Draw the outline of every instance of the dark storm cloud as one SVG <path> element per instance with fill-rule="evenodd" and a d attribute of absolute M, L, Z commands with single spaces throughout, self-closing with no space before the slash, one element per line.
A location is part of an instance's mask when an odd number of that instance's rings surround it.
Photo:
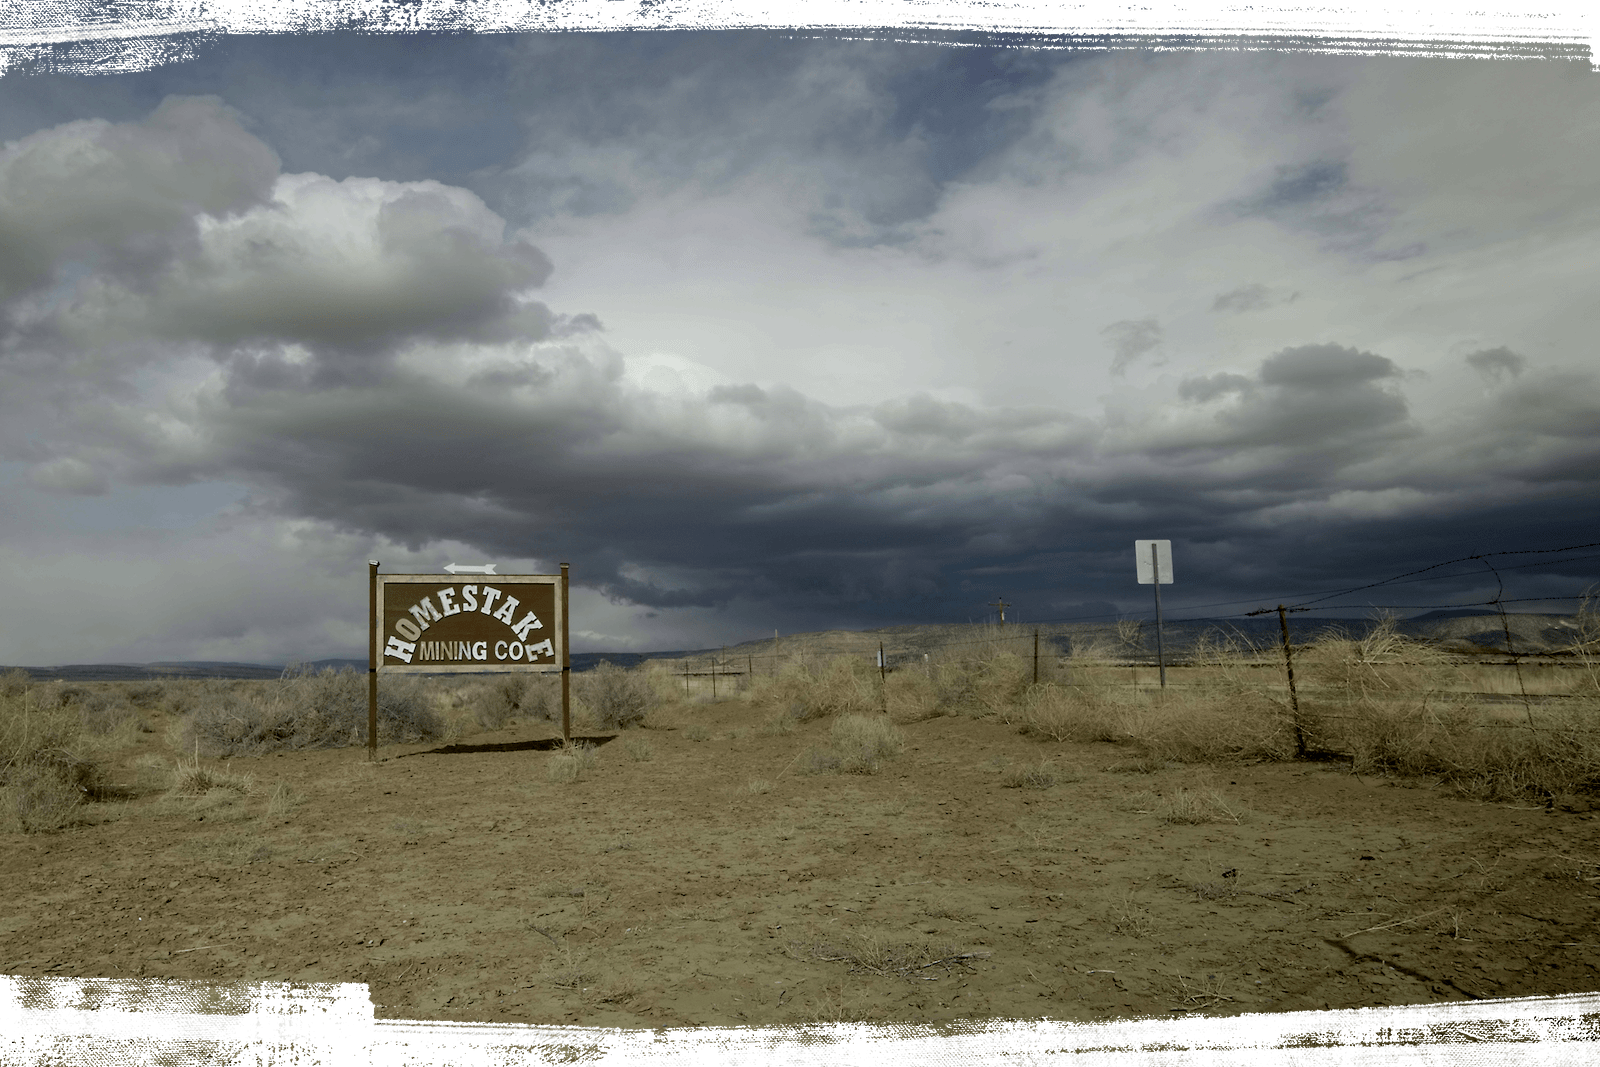
<path fill-rule="evenodd" d="M 1519 428 L 1493 434 L 1499 455 L 1474 456 L 1456 431 L 1425 432 L 1410 421 L 1391 360 L 1337 345 L 1305 345 L 1268 356 L 1250 373 L 1191 379 L 1175 402 L 1119 424 L 1044 411 L 980 410 L 920 397 L 864 409 L 833 408 L 786 389 L 728 386 L 697 397 L 666 398 L 631 387 L 604 350 L 547 345 L 528 350 L 517 381 L 451 378 L 470 358 L 420 345 L 382 382 L 309 395 L 299 390 L 218 391 L 186 430 L 199 440 L 179 446 L 154 433 L 145 445 L 153 464 L 187 463 L 193 477 L 238 479 L 262 488 L 263 507 L 418 546 L 448 538 L 493 555 L 571 558 L 585 580 L 614 597 L 662 609 L 758 599 L 780 614 L 852 606 L 867 618 L 946 611 L 1002 581 L 1008 588 L 1095 587 L 1114 596 L 1125 540 L 1158 533 L 1183 543 L 1188 590 L 1241 589 L 1265 552 L 1290 565 L 1310 544 L 1335 557 L 1352 528 L 1382 528 L 1406 542 L 1456 507 L 1475 508 L 1486 476 L 1505 494 L 1529 498 L 1537 515 L 1540 482 L 1579 475 L 1596 456 L 1595 381 L 1566 381 L 1495 399 L 1487 413 Z M 1568 416 L 1551 430 L 1528 428 L 1521 408 L 1564 395 Z"/>
<path fill-rule="evenodd" d="M 1141 447 L 1178 456 L 1215 458 L 1220 469 L 1249 470 L 1257 485 L 1326 486 L 1348 477 L 1349 467 L 1382 454 L 1419 430 L 1410 421 L 1406 401 L 1394 386 L 1402 372 L 1391 360 L 1372 354 L 1326 343 L 1285 349 L 1265 359 L 1252 377 L 1226 373 L 1183 380 L 1177 393 L 1190 407 L 1168 416 L 1161 425 L 1140 426 Z"/>
<path fill-rule="evenodd" d="M 1474 367 L 1501 368 L 1510 379 L 1452 418 L 1425 423 L 1412 413 L 1404 370 L 1387 356 L 1327 342 L 1243 350 L 1230 368 L 1114 397 L 1102 413 L 964 404 L 922 393 L 860 407 L 824 404 L 795 387 L 735 382 L 669 396 L 643 387 L 603 341 L 593 316 L 560 317 L 533 298 L 552 265 L 474 193 L 442 183 L 280 172 L 274 156 L 216 101 L 172 101 L 145 121 L 58 126 L 8 147 L 0 161 L 0 221 L 19 239 L 3 251 L 10 329 L 0 354 L 0 444 L 42 488 L 87 495 L 118 482 L 232 481 L 253 487 L 256 514 L 388 538 L 414 549 L 450 539 L 502 557 L 572 560 L 582 583 L 657 609 L 759 600 L 780 617 L 853 607 L 855 621 L 964 616 L 999 590 L 1043 590 L 1066 611 L 1129 597 L 1132 538 L 1158 536 L 1178 541 L 1186 596 L 1219 599 L 1429 562 L 1460 551 L 1523 544 L 1540 522 L 1573 522 L 1593 512 L 1600 397 L 1594 377 L 1522 371 L 1486 352 Z M 643 79 L 631 118 L 599 109 L 641 139 L 615 172 L 722 182 L 757 165 L 732 138 L 715 143 L 703 173 L 677 138 L 703 117 L 652 134 L 658 87 L 679 93 L 675 115 L 708 98 L 708 81 Z M 1344 170 L 1284 172 L 1254 207 L 1260 216 L 1296 226 L 1345 194 Z M 879 168 L 916 151 L 925 117 L 878 113 L 873 87 L 844 79 L 818 99 L 902 134 Z M 609 169 L 568 130 L 531 150 L 530 183 L 570 166 L 577 190 Z M 922 210 L 895 178 L 878 214 L 858 188 L 837 220 L 879 227 Z M 1153 316 L 1115 323 L 1104 332 L 1122 370 L 1164 342 Z M 56 186 L 98 209 L 99 226 L 82 230 L 50 197 Z M 852 141 L 842 132 L 818 158 L 845 159 Z M 35 203 L 61 232 L 33 220 Z"/>

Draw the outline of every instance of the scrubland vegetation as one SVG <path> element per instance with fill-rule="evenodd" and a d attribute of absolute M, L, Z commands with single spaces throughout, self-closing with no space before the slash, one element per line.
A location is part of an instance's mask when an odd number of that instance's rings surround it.
<path fill-rule="evenodd" d="M 1477 665 L 1401 636 L 1387 623 L 1358 638 L 1330 632 L 1296 651 L 1297 707 L 1285 685 L 1280 652 L 1216 633 L 1170 674 L 1168 689 L 1133 684 L 1117 653 L 1141 640 L 1129 625 L 1068 657 L 1047 656 L 1035 683 L 1033 661 L 1001 630 L 948 647 L 928 661 L 881 673 L 867 657 L 800 656 L 725 680 L 719 698 L 749 706 L 752 728 L 783 735 L 815 720 L 830 720 L 825 742 L 801 750 L 784 774 L 871 775 L 904 752 L 906 727 L 945 715 L 993 720 L 1043 743 L 1108 743 L 1125 749 L 1119 764 L 1130 768 L 1307 758 L 1346 760 L 1355 774 L 1430 777 L 1480 800 L 1539 800 L 1600 791 L 1600 622 L 1588 603 L 1562 668 L 1528 666 L 1512 686 L 1507 668 Z M 14 830 L 53 830 L 68 825 L 105 784 L 104 767 L 157 717 L 165 724 L 161 740 L 176 762 L 173 793 L 250 788 L 243 778 L 217 769 L 217 762 L 281 751 L 366 744 L 367 678 L 357 671 L 291 669 L 274 682 L 158 680 L 129 683 L 40 683 L 15 670 L 0 680 L 0 818 Z M 379 688 L 379 744 L 447 742 L 521 723 L 560 723 L 559 677 L 552 675 L 384 677 Z M 652 759 L 652 745 L 639 728 L 680 726 L 690 741 L 713 739 L 693 713 L 708 693 L 686 693 L 675 663 L 659 662 L 626 671 L 608 664 L 572 677 L 574 734 L 629 732 L 618 753 L 636 762 Z M 554 782 L 578 782 L 596 765 L 597 750 L 578 744 L 552 754 L 548 774 Z M 1037 766 L 1011 771 L 1005 786 L 1047 788 L 1057 780 L 1046 749 Z M 1216 808 L 1205 797 L 1190 798 L 1197 811 Z M 1485 690 L 1505 694 L 1497 703 L 1484 701 Z"/>

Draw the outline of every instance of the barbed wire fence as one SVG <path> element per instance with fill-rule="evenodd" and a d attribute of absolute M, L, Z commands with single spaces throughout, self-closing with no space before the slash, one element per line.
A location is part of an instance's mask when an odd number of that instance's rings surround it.
<path fill-rule="evenodd" d="M 1375 626 L 1397 611 L 1460 611 L 1483 608 L 1497 619 L 1505 650 L 1481 647 L 1461 657 L 1478 666 L 1511 666 L 1526 722 L 1479 722 L 1482 728 L 1571 732 L 1571 725 L 1541 726 L 1534 720 L 1535 695 L 1529 692 L 1522 668 L 1525 660 L 1537 658 L 1548 665 L 1600 668 L 1600 617 L 1590 631 L 1578 626 L 1568 647 L 1541 651 L 1518 649 L 1507 606 L 1529 604 L 1571 604 L 1579 621 L 1591 616 L 1587 606 L 1599 600 L 1594 582 L 1576 593 L 1507 598 L 1503 573 L 1553 566 L 1600 561 L 1600 554 L 1571 555 L 1600 547 L 1600 541 L 1545 549 L 1514 549 L 1456 557 L 1373 582 L 1335 590 L 1317 590 L 1278 597 L 1187 605 L 1187 617 L 1167 620 L 1171 626 L 1200 623 L 1230 639 L 1242 657 L 1238 666 L 1273 667 L 1269 654 L 1281 652 L 1298 749 L 1304 755 L 1305 745 L 1293 672 L 1293 655 L 1331 636 L 1340 636 L 1351 618 L 1327 619 L 1323 630 L 1306 641 L 1291 641 L 1286 616 L 1341 607 L 1328 602 L 1379 589 L 1470 577 L 1486 569 L 1496 582 L 1496 593 L 1490 599 L 1428 603 L 1364 603 L 1359 606 L 1374 615 L 1369 621 Z M 687 694 L 691 679 L 709 679 L 713 698 L 761 675 L 776 676 L 791 664 L 814 668 L 817 660 L 866 655 L 881 675 L 915 666 L 931 667 L 932 656 L 960 650 L 1020 645 L 1024 659 L 1031 650 L 1033 684 L 1040 684 L 1041 657 L 1072 669 L 1077 650 L 1065 655 L 1058 642 L 1063 638 L 1074 644 L 1080 633 L 1060 631 L 1060 627 L 1099 623 L 1141 626 L 1146 620 L 1118 612 L 995 624 L 965 624 L 983 628 L 979 635 L 917 640 L 914 652 L 888 651 L 889 638 L 879 640 L 876 648 L 859 651 L 826 651 L 802 645 L 785 651 L 782 638 L 775 633 L 770 652 L 748 648 L 684 654 L 678 657 Z M 1252 638 L 1236 628 L 1227 634 L 1226 623 L 1279 612 L 1283 637 L 1277 644 Z M 1132 681 L 1123 684 L 1139 689 L 1151 688 L 1136 677 L 1148 650 L 1129 648 L 1128 634 L 1118 634 L 1125 652 L 1140 651 L 1114 664 L 1133 668 Z M 1043 684 L 1070 687 L 1105 686 L 1104 679 L 1089 683 L 1061 679 L 1055 669 Z M 1554 558 L 1511 566 L 1492 562 L 1531 555 Z M 1229 613 L 1194 616 L 1193 611 L 1263 605 Z M 1318 720 L 1351 720 L 1357 717 L 1319 711 Z M 1539 701 L 1560 700 L 1573 694 L 1539 693 Z M 1504 696 L 1497 692 L 1466 691 L 1459 696 Z M 1168 666 L 1193 668 L 1198 664 L 1179 659 Z M 1459 565 L 1472 565 L 1472 571 L 1448 571 Z M 1113 661 L 1097 660 L 1095 666 L 1110 666 Z M 959 632 L 964 624 L 947 624 Z M 1600 724 L 1585 731 L 1600 733 Z"/>

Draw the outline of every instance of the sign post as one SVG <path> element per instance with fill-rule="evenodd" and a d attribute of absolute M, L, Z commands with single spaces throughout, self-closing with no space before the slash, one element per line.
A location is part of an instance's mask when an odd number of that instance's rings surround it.
<path fill-rule="evenodd" d="M 561 665 L 562 722 L 564 744 L 570 744 L 570 683 L 571 665 L 568 638 L 569 565 L 564 562 L 560 564 L 560 594 L 561 598 L 560 625 Z"/>
<path fill-rule="evenodd" d="M 369 560 L 369 673 L 368 696 L 368 761 L 374 761 L 376 757 L 377 707 L 377 602 L 378 574 L 379 560 Z"/>
<path fill-rule="evenodd" d="M 1170 540 L 1136 540 L 1136 571 L 1138 584 L 1153 584 L 1155 597 L 1157 646 L 1160 686 L 1164 690 L 1166 684 L 1159 585 L 1173 583 L 1171 545 Z"/>
<path fill-rule="evenodd" d="M 378 673 L 561 673 L 563 740 L 570 741 L 569 565 L 562 563 L 560 575 L 496 575 L 493 564 L 478 566 L 451 565 L 444 574 L 379 574 L 377 561 L 369 561 L 369 683 L 368 738 L 369 759 L 376 756 Z"/>

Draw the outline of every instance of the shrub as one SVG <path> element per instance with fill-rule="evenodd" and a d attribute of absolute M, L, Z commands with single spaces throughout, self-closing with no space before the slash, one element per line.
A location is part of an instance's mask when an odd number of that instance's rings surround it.
<path fill-rule="evenodd" d="M 240 795 L 245 795 L 253 791 L 253 780 L 250 775 L 236 773 L 225 769 L 203 766 L 197 758 L 191 763 L 178 761 L 170 776 L 169 791 L 172 795 L 198 797 L 216 790 L 230 791 Z"/>
<path fill-rule="evenodd" d="M 923 665 L 917 664 L 888 675 L 885 690 L 885 704 L 892 719 L 899 723 L 914 723 L 941 716 L 945 710 L 940 706 L 938 688 L 933 680 L 931 666 L 925 671 Z"/>
<path fill-rule="evenodd" d="M 216 756 L 251 755 L 282 749 L 324 748 L 366 744 L 368 678 L 352 669 L 315 671 L 304 667 L 290 667 L 278 681 L 250 690 L 233 689 L 213 691 L 187 717 L 180 739 L 184 749 L 197 740 L 204 754 Z M 434 712 L 415 680 L 390 678 L 380 684 L 378 696 L 378 742 L 405 743 L 438 739 L 446 729 L 440 716 Z"/>
<path fill-rule="evenodd" d="M 840 771 L 843 761 L 838 754 L 827 748 L 813 748 L 807 750 L 799 760 L 797 768 L 800 773 L 810 775 L 814 774 L 833 773 Z"/>
<path fill-rule="evenodd" d="M 500 729 L 513 719 L 545 721 L 553 717 L 550 680 L 542 676 L 526 674 L 509 674 L 489 681 L 474 699 L 474 716 L 477 722 L 486 729 Z"/>
<path fill-rule="evenodd" d="M 840 762 L 838 769 L 841 773 L 871 774 L 877 772 L 881 760 L 899 755 L 904 749 L 904 735 L 887 718 L 880 715 L 861 715 L 851 714 L 836 719 L 830 730 L 830 745 Z"/>
<path fill-rule="evenodd" d="M 657 702 L 648 672 L 623 669 L 604 661 L 593 670 L 582 676 L 581 695 L 596 726 L 604 730 L 618 730 L 641 724 Z"/>
<path fill-rule="evenodd" d="M 13 668 L 0 675 L 0 700 L 20 699 L 27 691 L 36 686 L 29 672 L 21 668 Z"/>
<path fill-rule="evenodd" d="M 1016 717 L 1024 734 L 1057 741 L 1091 742 L 1120 740 L 1126 736 L 1123 726 L 1124 709 L 1106 699 L 1101 691 L 1076 687 L 1040 687 L 1028 692 Z"/>
<path fill-rule="evenodd" d="M 777 675 L 755 679 L 751 688 L 752 700 L 761 706 L 773 709 L 797 724 L 835 715 L 874 712 L 881 706 L 879 669 L 865 658 L 839 656 L 820 664 L 814 660 L 808 663 L 790 662 Z"/>
<path fill-rule="evenodd" d="M 0 813 L 8 825 L 25 832 L 56 830 L 72 822 L 77 809 L 100 783 L 101 772 L 77 709 L 53 699 L 45 706 L 34 705 L 27 687 L 16 695 L 0 697 Z"/>
<path fill-rule="evenodd" d="M 71 774 L 62 774 L 60 768 L 32 762 L 13 769 L 0 789 L 4 804 L 4 821 L 12 828 L 30 833 L 58 830 L 75 821 L 78 808 L 84 801 L 84 787 L 73 783 Z"/>
<path fill-rule="evenodd" d="M 1049 788 L 1062 779 L 1048 762 L 1042 761 L 1037 765 L 1010 769 L 1001 776 L 1001 785 L 1006 788 L 1034 788 L 1038 789 Z"/>
<path fill-rule="evenodd" d="M 119 698 L 123 693 L 99 691 L 87 694 L 75 703 L 85 731 L 94 735 L 107 735 L 137 719 L 139 715 L 138 710 L 130 704 Z"/>
<path fill-rule="evenodd" d="M 1031 635 L 1027 635 L 1028 660 L 1019 652 L 1025 647 L 1021 634 L 1010 634 L 998 627 L 985 627 L 977 638 L 965 640 L 947 647 L 931 664 L 938 706 L 950 713 L 962 713 L 980 717 L 998 713 L 1005 714 L 1016 706 L 1028 689 L 1032 678 L 1031 653 Z"/>
<path fill-rule="evenodd" d="M 1238 823 L 1242 816 L 1217 790 L 1209 788 L 1189 789 L 1180 787 L 1164 800 L 1159 810 L 1162 821 L 1175 824 L 1198 824 L 1226 820 Z"/>
<path fill-rule="evenodd" d="M 553 753 L 547 765 L 547 776 L 550 781 L 561 784 L 569 784 L 577 781 L 593 769 L 597 761 L 596 753 L 593 747 L 581 742 L 573 742 L 565 745 Z"/>
<path fill-rule="evenodd" d="M 1125 737 L 1138 743 L 1150 756 L 1162 760 L 1189 762 L 1275 760 L 1290 759 L 1297 753 L 1292 723 L 1280 706 L 1258 691 L 1247 699 L 1178 691 L 1156 702 L 1130 707 L 1123 720 Z"/>
<path fill-rule="evenodd" d="M 166 685 L 161 681 L 153 681 L 125 683 L 121 690 L 125 699 L 131 704 L 138 707 L 158 706 L 166 696 Z"/>

